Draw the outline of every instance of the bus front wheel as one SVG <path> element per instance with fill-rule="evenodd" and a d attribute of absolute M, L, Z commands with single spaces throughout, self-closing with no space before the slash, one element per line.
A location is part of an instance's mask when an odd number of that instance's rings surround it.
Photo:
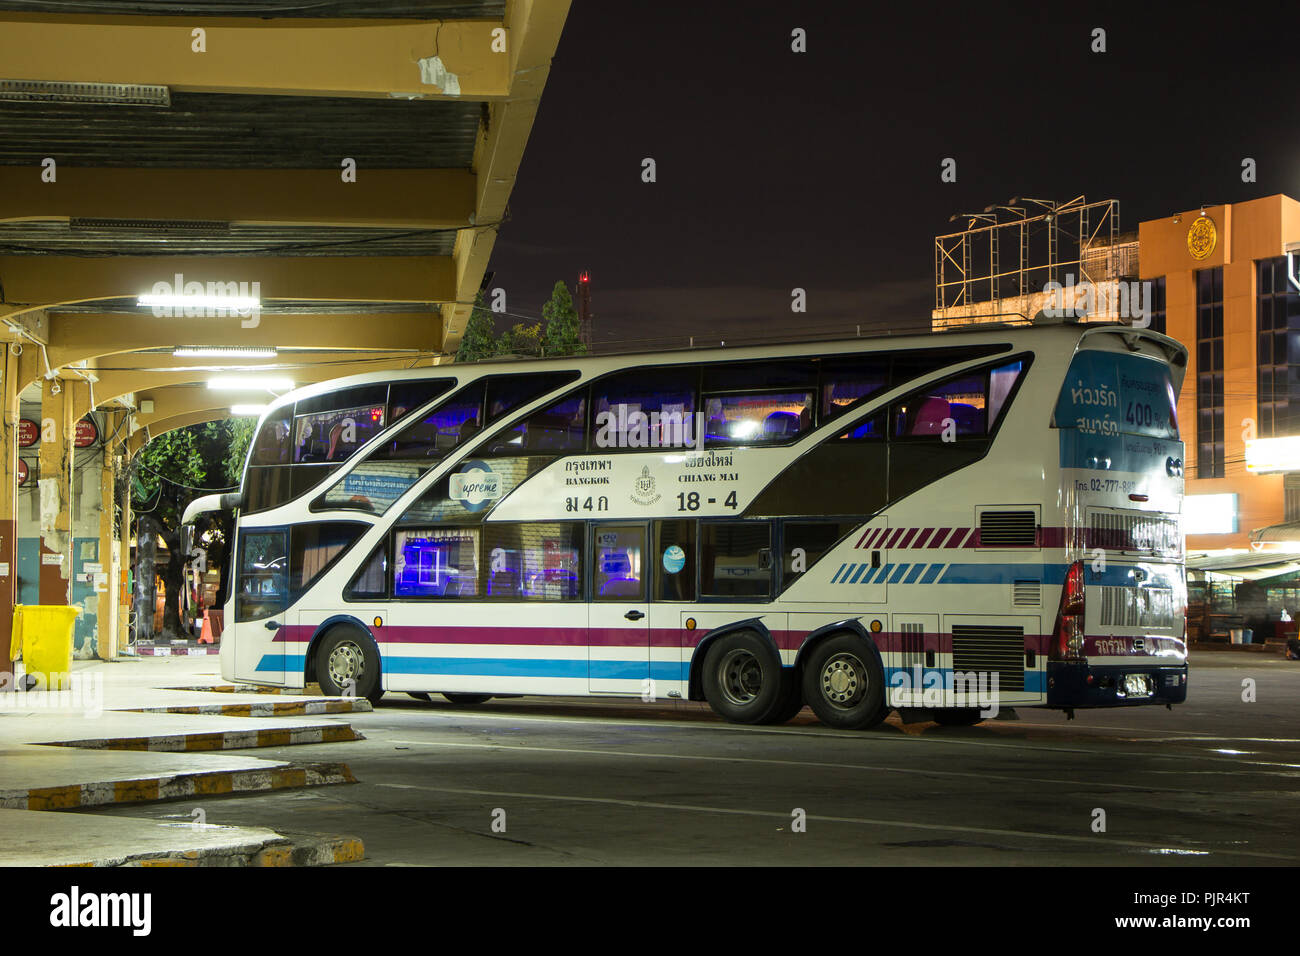
<path fill-rule="evenodd" d="M 335 627 L 324 636 L 316 655 L 316 676 L 323 693 L 330 696 L 347 696 L 364 697 L 373 704 L 378 702 L 384 693 L 381 687 L 379 654 L 374 642 L 369 636 L 352 627 Z"/>
<path fill-rule="evenodd" d="M 821 722 L 833 728 L 855 730 L 868 729 L 881 723 L 890 712 L 885 702 L 883 669 L 879 657 L 862 637 L 846 633 L 827 639 L 813 650 L 803 672 L 803 696 Z"/>
<path fill-rule="evenodd" d="M 784 701 L 782 666 L 775 660 L 770 647 L 757 635 L 750 631 L 724 636 L 716 640 L 706 654 L 702 681 L 705 698 L 716 713 L 730 722 L 752 724 L 765 722 Z"/>

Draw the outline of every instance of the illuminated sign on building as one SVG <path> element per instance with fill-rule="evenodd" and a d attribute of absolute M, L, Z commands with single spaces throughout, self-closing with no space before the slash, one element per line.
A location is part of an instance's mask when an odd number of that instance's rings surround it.
<path fill-rule="evenodd" d="M 1247 440 L 1245 454 L 1247 471 L 1258 474 L 1294 471 L 1300 471 L 1300 435 L 1287 437 Z"/>
<path fill-rule="evenodd" d="M 1183 502 L 1183 515 L 1184 531 L 1185 535 L 1237 533 L 1238 528 L 1237 513 L 1237 495 L 1233 493 L 1186 495 Z"/>

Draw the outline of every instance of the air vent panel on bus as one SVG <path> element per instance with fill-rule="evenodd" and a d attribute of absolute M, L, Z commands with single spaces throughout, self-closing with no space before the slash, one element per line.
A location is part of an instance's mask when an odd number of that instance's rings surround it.
<path fill-rule="evenodd" d="M 1037 518 L 1034 511 L 1002 511 L 983 511 L 980 515 L 980 547 L 1037 547 Z"/>
<path fill-rule="evenodd" d="M 1041 582 L 1034 580 L 1016 580 L 1013 584 L 1013 605 L 1018 606 L 1041 606 Z"/>
<path fill-rule="evenodd" d="M 1024 691 L 1025 644 L 1023 627 L 968 625 L 954 625 L 952 629 L 953 668 L 955 672 L 996 672 L 998 676 L 999 692 Z"/>

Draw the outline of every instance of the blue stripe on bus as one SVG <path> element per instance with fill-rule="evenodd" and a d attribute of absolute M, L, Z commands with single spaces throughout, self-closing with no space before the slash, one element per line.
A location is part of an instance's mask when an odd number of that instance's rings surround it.
<path fill-rule="evenodd" d="M 301 671 L 305 669 L 305 655 L 275 654 L 265 654 L 259 661 L 254 672 L 262 672 Z"/>
<path fill-rule="evenodd" d="M 852 584 L 856 584 L 869 565 L 863 564 L 859 565 L 855 573 L 848 583 Z"/>
<path fill-rule="evenodd" d="M 942 564 L 929 565 L 921 582 L 923 584 L 932 584 L 940 574 L 945 566 Z"/>
<path fill-rule="evenodd" d="M 840 577 L 848 566 L 846 562 L 845 564 L 842 564 L 831 580 L 831 583 L 837 583 Z"/>
<path fill-rule="evenodd" d="M 892 577 L 888 579 L 888 583 L 898 583 L 910 566 L 910 564 L 899 564 L 896 571 Z"/>
<path fill-rule="evenodd" d="M 912 565 L 912 570 L 903 582 L 905 584 L 913 584 L 925 569 L 926 571 L 927 565 L 918 563 L 919 564 Z"/>

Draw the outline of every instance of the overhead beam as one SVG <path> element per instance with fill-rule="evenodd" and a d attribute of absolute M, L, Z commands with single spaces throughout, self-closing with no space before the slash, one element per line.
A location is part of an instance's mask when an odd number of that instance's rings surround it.
<path fill-rule="evenodd" d="M 500 22 L 485 20 L 405 22 L 244 18 L 52 16 L 0 13 L 0 59 L 7 77 L 29 80 L 158 85 L 185 92 L 390 98 L 493 99 L 507 96 L 511 77 L 508 32 L 504 51 L 494 30 L 505 29 Z M 428 68 L 427 60 L 437 56 L 443 71 Z M 203 52 L 196 52 L 196 30 L 202 30 Z"/>
<path fill-rule="evenodd" d="M 100 406 L 132 393 L 147 398 L 150 390 L 176 385 L 203 383 L 218 375 L 230 373 L 287 377 L 299 385 L 318 382 L 366 372 L 415 367 L 422 361 L 409 354 L 375 353 L 337 353 L 322 364 L 312 364 L 307 362 L 233 366 L 221 371 L 210 367 L 196 368 L 177 368 L 165 371 L 137 369 L 104 371 L 90 370 L 96 377 L 93 396 Z M 430 359 L 424 358 L 422 363 L 428 366 Z M 219 397 L 222 393 L 212 392 Z"/>
<path fill-rule="evenodd" d="M 181 414 L 162 420 L 153 421 L 148 427 L 148 439 L 155 438 L 169 431 L 198 424 L 232 418 L 228 407 L 205 409 Z M 131 458 L 146 445 L 148 441 L 139 441 L 138 445 L 129 449 L 127 457 Z M 132 437 L 142 440 L 145 434 L 143 426 L 132 432 Z"/>
<path fill-rule="evenodd" d="M 569 0 L 513 0 L 507 9 L 506 24 L 510 32 L 513 81 L 509 101 L 491 103 L 486 132 L 481 126 L 473 162 L 477 178 L 476 223 L 501 221 L 512 191 L 569 8 Z M 492 230 L 466 229 L 458 232 L 453 252 L 457 291 L 456 299 L 441 306 L 446 333 L 444 348 L 454 352 L 466 327 L 475 296 L 484 278 L 496 236 Z"/>
<path fill-rule="evenodd" d="M 43 182 L 40 167 L 0 166 L 0 221 L 81 218 L 210 221 L 257 225 L 380 227 L 406 230 L 456 228 L 470 225 L 477 201 L 476 175 L 466 169 L 366 169 L 351 182 L 344 182 L 338 169 L 154 169 L 61 167 L 55 182 Z"/>
<path fill-rule="evenodd" d="M 0 256 L 0 280 L 6 304 L 0 306 L 0 316 L 17 314 L 37 308 L 148 293 L 160 281 L 174 286 L 178 273 L 186 284 L 195 281 L 222 285 L 259 283 L 261 301 L 289 300 L 439 303 L 456 298 L 455 267 L 450 257 L 223 257 L 161 256 L 79 257 L 49 256 Z"/>

